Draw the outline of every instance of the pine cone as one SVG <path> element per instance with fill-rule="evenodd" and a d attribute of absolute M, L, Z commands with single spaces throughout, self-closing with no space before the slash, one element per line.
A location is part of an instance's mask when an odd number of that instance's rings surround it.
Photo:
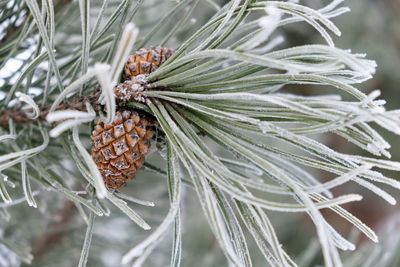
<path fill-rule="evenodd" d="M 104 182 L 107 188 L 116 189 L 125 184 L 127 180 L 135 178 L 138 169 L 141 168 L 146 156 L 150 151 L 150 141 L 153 136 L 153 132 L 151 129 L 151 123 L 147 120 L 141 117 L 137 112 L 125 110 L 121 112 L 116 112 L 115 120 L 110 124 L 104 124 L 100 118 L 91 136 L 92 142 L 92 157 L 97 165 L 103 177 Z"/>
<path fill-rule="evenodd" d="M 133 55 L 130 55 L 124 68 L 123 80 L 130 80 L 134 77 L 140 74 L 149 74 L 154 71 L 163 63 L 173 54 L 173 50 L 165 48 L 158 46 L 159 47 L 142 48 Z"/>
<path fill-rule="evenodd" d="M 148 89 L 148 84 L 146 80 L 145 80 L 147 75 L 140 74 L 130 79 L 132 80 L 127 80 L 122 83 L 119 84 L 114 87 L 114 94 L 118 105 L 125 105 L 126 102 L 134 101 L 139 102 L 145 103 L 146 96 L 142 93 Z"/>

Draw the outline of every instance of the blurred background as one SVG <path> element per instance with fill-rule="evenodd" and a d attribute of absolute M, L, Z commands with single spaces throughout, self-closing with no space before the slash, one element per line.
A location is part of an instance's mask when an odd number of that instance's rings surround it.
<path fill-rule="evenodd" d="M 333 21 L 343 33 L 340 37 L 334 37 L 334 41 L 337 47 L 350 50 L 355 53 L 366 53 L 368 58 L 377 61 L 377 70 L 373 78 L 357 87 L 364 92 L 368 93 L 378 88 L 381 92 L 380 99 L 386 99 L 386 109 L 400 109 L 400 0 L 367 0 L 363 1 L 349 0 L 342 4 L 351 8 L 351 12 L 342 15 L 333 19 Z M 400 223 L 400 205 L 391 206 L 381 199 L 354 184 L 349 183 L 335 192 L 339 193 L 360 192 L 365 198 L 361 201 L 348 204 L 343 206 L 359 218 L 378 233 L 381 242 L 391 230 L 390 235 L 398 235 Z M 300 27 L 287 27 L 286 36 L 290 46 L 305 43 L 323 43 L 322 38 L 308 26 Z M 336 136 L 329 136 L 326 141 L 329 146 L 346 153 L 368 155 L 367 153 L 349 144 L 343 139 Z M 400 161 L 400 137 L 378 128 L 377 129 L 392 146 L 390 151 L 393 160 Z M 353 235 L 351 225 L 343 224 L 343 220 L 337 216 L 326 213 L 327 216 L 332 215 L 329 220 L 345 236 Z M 379 266 L 386 267 L 388 263 L 378 260 L 379 256 L 374 260 L 367 262 L 347 260 L 348 266 Z M 358 247 L 366 250 L 375 244 L 361 236 L 357 239 Z M 331 1 L 310 1 L 301 1 L 312 7 L 320 8 Z M 400 245 L 392 240 L 389 247 L 395 248 L 397 244 L 398 255 L 400 251 Z M 311 225 L 309 219 L 302 220 L 301 228 Z M 390 192 L 400 201 L 399 193 L 385 186 Z M 304 94 L 318 93 L 318 91 L 308 88 Z M 390 266 L 400 266 L 400 260 L 396 259 Z M 391 176 L 400 179 L 400 174 L 392 173 Z M 361 256 L 368 259 L 368 253 Z M 380 254 L 376 251 L 383 248 L 377 248 L 374 253 Z M 304 239 L 304 236 L 298 238 Z M 289 242 L 295 244 L 295 241 Z"/>
<path fill-rule="evenodd" d="M 400 109 L 400 1 L 396 0 L 389 0 L 377 1 L 373 0 L 361 1 L 350 0 L 343 3 L 351 8 L 351 12 L 338 17 L 333 20 L 341 31 L 343 35 L 334 38 L 336 46 L 345 49 L 350 49 L 355 53 L 366 53 L 368 58 L 376 61 L 377 65 L 377 69 L 376 73 L 372 79 L 357 87 L 367 94 L 376 89 L 380 90 L 381 94 L 380 98 L 387 100 L 386 109 Z M 385 220 L 391 217 L 390 215 L 400 211 L 400 206 L 388 206 L 383 201 L 372 196 L 368 198 L 368 192 L 363 192 L 365 196 L 364 200 L 359 203 L 350 204 L 352 213 L 356 214 L 361 218 L 370 226 L 378 230 L 385 224 Z M 393 160 L 400 161 L 400 138 L 385 131 L 380 131 L 384 136 L 392 145 L 391 152 Z M 330 142 L 331 146 L 340 151 L 344 151 L 350 153 L 366 153 L 357 149 L 353 146 L 348 146 L 347 142 L 342 139 L 334 138 Z M 291 29 L 290 33 L 294 35 L 294 42 L 297 42 L 306 36 L 310 36 L 306 26 L 299 29 Z M 311 42 L 321 42 L 320 37 L 313 32 L 313 36 L 309 38 Z M 316 6 L 316 1 L 305 1 L 309 6 Z M 391 174 L 395 177 L 399 177 L 399 174 Z M 356 186 L 349 190 L 358 190 Z M 329 1 L 323 1 L 324 5 Z M 400 201 L 399 196 L 396 200 Z"/>

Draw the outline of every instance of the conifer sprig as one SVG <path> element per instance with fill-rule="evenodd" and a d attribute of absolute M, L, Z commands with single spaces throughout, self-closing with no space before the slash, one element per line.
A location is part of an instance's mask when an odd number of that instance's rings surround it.
<path fill-rule="evenodd" d="M 10 187 L 20 188 L 29 206 L 41 208 L 44 189 L 51 190 L 71 201 L 87 226 L 78 266 L 85 266 L 95 239 L 96 216 L 119 216 L 107 204 L 112 204 L 141 228 L 149 230 L 152 223 L 129 206 L 128 201 L 150 207 L 155 203 L 105 189 L 100 172 L 88 152 L 87 140 L 94 120 L 99 117 L 109 123 L 114 119 L 117 106 L 113 88 L 118 82 L 128 54 L 142 46 L 164 44 L 171 45 L 175 52 L 163 65 L 147 77 L 144 103 L 131 102 L 120 108 L 142 109 L 155 118 L 160 135 L 156 141 L 165 145 L 157 151 L 166 159 L 144 164 L 146 169 L 166 178 L 165 192 L 169 193 L 169 209 L 160 225 L 137 243 L 130 243 L 131 249 L 125 248 L 121 263 L 140 267 L 173 228 L 171 265 L 179 266 L 186 249 L 181 237 L 184 233 L 184 185 L 197 194 L 204 215 L 227 261 L 234 266 L 253 266 L 253 258 L 250 243 L 255 243 L 268 266 L 296 266 L 308 260 L 306 255 L 299 260 L 292 257 L 281 242 L 270 217 L 273 212 L 307 214 L 314 223 L 325 266 L 343 266 L 339 250 L 355 250 L 356 246 L 340 234 L 322 215 L 321 209 L 329 209 L 353 225 L 374 242 L 379 241 L 375 232 L 340 205 L 363 199 L 359 194 L 334 195 L 331 190 L 352 181 L 394 205 L 397 200 L 382 188 L 382 183 L 400 190 L 400 182 L 383 174 L 381 170 L 400 171 L 400 162 L 390 161 L 390 145 L 372 125 L 376 125 L 400 135 L 400 111 L 385 111 L 385 101 L 379 99 L 379 89 L 367 95 L 355 86 L 373 77 L 377 65 L 365 56 L 335 47 L 331 34 L 341 35 L 331 19 L 350 10 L 340 6 L 343 0 L 335 0 L 318 11 L 293 1 L 234 0 L 221 7 L 213 1 L 184 0 L 174 4 L 170 1 L 104 1 L 100 4 L 82 0 L 77 3 L 68 1 L 28 1 L 21 5 L 0 3 L 4 8 L 0 15 L 2 25 L 17 25 L 10 15 L 16 12 L 26 24 L 10 34 L 10 27 L 3 27 L 6 38 L 1 38 L 0 61 L 5 73 L 12 62 L 20 62 L 20 66 L 1 79 L 0 112 L 1 131 L 0 138 L 0 195 L 3 201 L 0 207 L 11 209 L 20 202 L 21 194 L 10 194 Z M 327 44 L 307 44 L 284 48 L 284 25 L 307 23 L 319 33 Z M 341 153 L 319 141 L 317 137 L 326 134 L 338 135 L 374 156 L 363 156 Z M 187 21 L 203 3 L 215 14 L 196 29 L 184 27 Z M 33 256 L 1 237 L 0 242 L 26 262 L 30 262 Z M 301 89 L 309 85 L 320 89 L 329 88 L 335 94 L 303 96 Z M 335 178 L 322 182 L 314 170 L 333 174 Z M 95 98 L 88 97 L 99 83 L 102 91 Z M 159 10 L 165 11 L 159 21 L 143 20 L 159 15 Z M 294 94 L 282 91 L 291 84 Z M 67 108 L 76 101 L 80 102 L 79 108 Z M 309 247 L 310 252 L 317 247 L 314 242 Z M 76 194 L 78 186 L 84 194 Z M 174 25 L 175 14 L 180 14 Z"/>

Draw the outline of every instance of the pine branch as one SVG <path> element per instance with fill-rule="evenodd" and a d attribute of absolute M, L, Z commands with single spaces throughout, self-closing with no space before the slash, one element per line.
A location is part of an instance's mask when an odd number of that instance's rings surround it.
<path fill-rule="evenodd" d="M 374 127 L 378 125 L 395 134 L 400 135 L 400 112 L 386 110 L 377 90 L 366 94 L 355 86 L 371 79 L 377 64 L 363 55 L 335 47 L 331 34 L 341 35 L 331 19 L 350 10 L 336 0 L 317 10 L 292 1 L 233 0 L 221 7 L 212 0 L 152 1 L 104 1 L 100 3 L 85 1 L 70 5 L 55 18 L 56 8 L 51 1 L 43 1 L 43 7 L 34 0 L 27 2 L 32 23 L 16 32 L 10 42 L 0 49 L 0 61 L 16 60 L 27 43 L 33 48 L 21 61 L 21 65 L 2 79 L 0 127 L 10 132 L 0 134 L 1 197 L 5 200 L 4 207 L 18 206 L 20 197 L 8 187 L 21 187 L 28 205 L 40 207 L 40 201 L 34 202 L 35 187 L 50 189 L 74 202 L 83 221 L 88 223 L 79 265 L 98 265 L 97 235 L 91 240 L 95 216 L 111 216 L 113 220 L 127 218 L 144 230 L 155 229 L 149 233 L 123 233 L 130 239 L 120 241 L 124 254 L 120 262 L 140 266 L 166 242 L 161 242 L 173 226 L 172 255 L 166 260 L 176 267 L 185 263 L 186 246 L 182 242 L 184 215 L 189 209 L 180 209 L 183 204 L 191 203 L 183 194 L 185 187 L 197 198 L 207 222 L 229 266 L 251 266 L 256 264 L 252 249 L 258 249 L 265 266 L 296 266 L 297 259 L 291 259 L 275 228 L 276 220 L 283 218 L 280 213 L 305 213 L 314 225 L 319 247 L 312 243 L 297 263 L 310 262 L 317 249 L 321 250 L 325 267 L 342 266 L 341 250 L 355 250 L 355 245 L 344 237 L 329 223 L 320 209 L 329 209 L 357 228 L 375 243 L 379 240 L 374 231 L 341 206 L 345 203 L 362 200 L 362 195 L 355 193 L 334 196 L 332 189 L 353 182 L 394 205 L 397 199 L 381 185 L 389 185 L 395 190 L 400 189 L 400 182 L 386 175 L 386 170 L 400 172 L 400 163 L 390 159 L 390 145 Z M 145 168 L 164 178 L 164 184 L 138 180 L 133 194 L 140 194 L 145 186 L 151 186 L 150 200 L 144 201 L 116 191 L 108 191 L 103 184 L 106 175 L 126 177 L 125 171 L 113 172 L 126 166 L 123 160 L 148 150 L 153 133 L 145 126 L 158 125 L 154 142 L 158 142 L 156 153 L 146 158 Z M 321 35 L 326 45 L 318 44 L 284 47 L 283 26 L 305 22 Z M 320 141 L 329 133 L 345 138 L 350 143 L 370 153 L 369 157 L 343 153 Z M 144 109 L 154 120 L 125 129 L 125 119 L 141 121 L 135 114 L 122 120 L 121 109 Z M 141 50 L 127 59 L 132 50 L 151 43 L 159 43 L 178 48 L 169 56 L 169 49 L 152 50 L 150 54 Z M 336 95 L 301 96 L 300 89 L 310 85 L 319 88 L 330 88 Z M 40 256 L 60 235 L 44 237 L 43 245 L 37 245 L 35 255 Z M 97 150 L 98 157 L 89 154 L 87 144 L 90 136 Z M 167 196 L 163 200 L 160 212 L 154 211 L 157 196 Z M 103 122 L 95 127 L 96 136 L 88 126 L 100 116 Z M 69 185 L 78 181 L 85 189 L 80 192 L 73 191 Z M 128 138 L 122 128 L 131 134 L 129 148 L 116 135 Z M 126 201 L 146 206 L 146 210 L 132 209 Z M 127 149 L 131 154 L 121 153 L 110 160 L 102 158 Z M 291 94 L 281 92 L 288 85 L 295 85 Z M 321 181 L 320 172 L 329 173 L 329 179 Z M 44 120 L 52 124 L 53 129 L 41 126 Z M 27 103 L 27 109 L 20 104 L 12 105 L 15 100 Z M 210 19 L 201 11 L 214 12 Z M 194 14 L 200 23 L 188 19 Z M 95 220 L 103 227 L 106 220 Z M 165 214 L 162 220 L 155 214 Z M 141 166 L 134 164 L 135 172 Z M 275 218 L 270 220 L 271 210 Z"/>
<path fill-rule="evenodd" d="M 30 118 L 27 114 L 33 110 L 31 109 L 23 109 L 19 104 L 13 108 L 0 111 L 0 127 L 8 127 L 10 118 L 16 125 L 23 125 L 29 123 L 33 123 L 42 122 L 46 121 L 46 116 L 50 113 L 51 106 L 45 105 L 39 105 L 40 113 L 38 118 L 34 119 Z M 71 101 L 65 102 L 57 106 L 55 110 L 70 110 L 87 111 L 86 102 L 92 105 L 97 113 L 101 108 L 101 106 L 98 100 L 101 93 L 100 87 L 96 87 L 89 95 L 85 96 L 79 96 L 74 97 Z"/>

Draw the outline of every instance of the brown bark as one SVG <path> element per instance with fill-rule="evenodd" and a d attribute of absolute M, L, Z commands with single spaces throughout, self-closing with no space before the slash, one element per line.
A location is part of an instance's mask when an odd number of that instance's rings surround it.
<path fill-rule="evenodd" d="M 39 237 L 35 241 L 34 239 L 33 253 L 35 260 L 39 259 L 61 241 L 65 233 L 64 230 L 70 222 L 76 213 L 76 209 L 74 205 L 71 201 L 65 201 L 62 209 L 58 212 L 55 220 L 49 223 L 48 227 L 48 233 Z"/>
<path fill-rule="evenodd" d="M 0 127 L 7 127 L 9 119 L 12 119 L 14 124 L 20 125 L 26 123 L 31 123 L 36 122 L 45 121 L 46 117 L 50 110 L 50 106 L 39 106 L 40 114 L 38 118 L 34 120 L 28 117 L 26 112 L 29 112 L 33 110 L 22 110 L 20 104 L 14 108 L 0 111 Z M 96 112 L 100 110 L 100 105 L 98 101 L 101 91 L 98 86 L 92 93 L 87 96 L 77 96 L 71 101 L 67 103 L 63 103 L 58 106 L 55 110 L 64 110 L 69 109 L 82 111 L 86 111 L 86 102 L 89 102 L 94 108 Z"/>

